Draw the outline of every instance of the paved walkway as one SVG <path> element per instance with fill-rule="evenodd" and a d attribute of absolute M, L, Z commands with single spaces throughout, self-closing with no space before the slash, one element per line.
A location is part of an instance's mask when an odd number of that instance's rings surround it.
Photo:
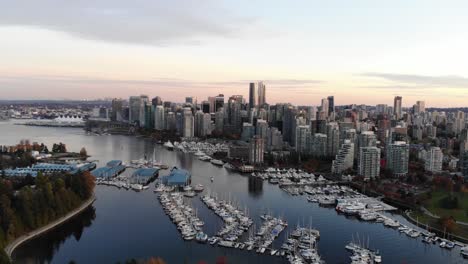
<path fill-rule="evenodd" d="M 432 213 L 428 210 L 425 207 L 421 206 L 422 211 L 427 215 L 432 217 L 438 219 L 441 217 Z M 467 222 L 457 221 L 456 222 L 456 223 L 464 226 L 468 226 L 468 223 Z"/>
<path fill-rule="evenodd" d="M 93 195 L 91 198 L 84 202 L 81 206 L 70 212 L 66 215 L 42 227 L 24 235 L 16 239 L 7 245 L 4 249 L 7 255 L 11 258 L 13 252 L 18 246 L 27 241 L 49 230 L 54 228 L 72 218 L 90 206 L 97 198 Z"/>

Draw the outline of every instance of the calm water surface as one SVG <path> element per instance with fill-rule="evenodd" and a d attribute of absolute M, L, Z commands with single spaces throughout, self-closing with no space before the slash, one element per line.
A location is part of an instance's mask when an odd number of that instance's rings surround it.
<path fill-rule="evenodd" d="M 125 161 L 142 158 L 145 153 L 151 158 L 156 147 L 156 159 L 170 166 L 177 166 L 191 171 L 193 183 L 201 183 L 221 197 L 230 198 L 240 204 L 245 205 L 259 226 L 261 220 L 257 217 L 268 208 L 274 214 L 284 216 L 290 224 L 290 228 L 285 230 L 274 245 L 279 246 L 289 230 L 299 222 L 304 223 L 320 230 L 319 252 L 327 263 L 349 263 L 349 256 L 344 247 L 357 234 L 363 239 L 368 240 L 371 248 L 380 249 L 384 263 L 468 263 L 460 256 L 458 247 L 450 252 L 435 245 L 426 245 L 419 239 L 412 239 L 380 224 L 363 222 L 337 214 L 335 210 L 308 203 L 304 197 L 291 197 L 276 186 L 238 174 L 199 160 L 190 154 L 168 151 L 147 139 L 123 136 L 88 136 L 81 129 L 67 128 L 52 128 L 32 127 L 13 125 L 13 121 L 0 123 L 0 144 L 15 144 L 21 139 L 28 139 L 50 145 L 59 142 L 66 143 L 69 151 L 79 151 L 83 146 L 101 166 L 111 159 L 120 159 Z M 227 249 L 183 241 L 176 228 L 165 214 L 151 189 L 139 193 L 131 191 L 119 190 L 113 187 L 97 186 L 96 191 L 97 200 L 92 207 L 76 218 L 60 227 L 24 244 L 15 251 L 14 256 L 16 263 L 68 263 L 71 259 L 78 263 L 114 263 L 132 258 L 148 258 L 152 256 L 159 256 L 169 263 L 197 263 L 202 260 L 212 264 L 220 257 L 226 257 L 229 263 L 286 263 L 282 259 L 234 249 Z M 222 225 L 221 220 L 203 205 L 197 196 L 191 200 L 199 215 L 205 222 L 204 231 L 212 236 Z M 392 216 L 401 222 L 409 224 L 404 218 L 396 214 Z M 210 177 L 215 177 L 214 183 L 210 182 Z M 168 173 L 164 170 L 162 176 Z"/>

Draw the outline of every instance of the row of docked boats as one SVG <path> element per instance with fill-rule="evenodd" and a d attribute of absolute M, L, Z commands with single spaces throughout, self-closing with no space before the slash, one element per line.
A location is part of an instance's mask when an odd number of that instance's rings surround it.
<path fill-rule="evenodd" d="M 314 229 L 302 227 L 298 225 L 295 230 L 291 233 L 281 247 L 281 250 L 285 252 L 287 258 L 290 263 L 298 264 L 305 263 L 312 263 L 317 264 L 324 263 L 319 254 L 317 248 L 317 242 L 320 237 L 320 232 Z"/>
<path fill-rule="evenodd" d="M 204 190 L 204 185 L 200 184 L 196 184 L 195 186 L 187 185 L 182 188 L 183 191 L 183 195 L 190 198 L 195 196 L 199 193 L 203 192 Z M 155 186 L 154 192 L 157 193 L 164 193 L 178 191 L 181 189 L 174 187 L 176 186 L 169 186 L 164 184 L 160 182 L 157 182 Z"/>
<path fill-rule="evenodd" d="M 177 225 L 177 228 L 181 234 L 184 240 L 195 240 L 201 243 L 206 243 L 208 240 L 208 235 L 203 232 L 202 227 L 204 226 L 204 222 L 200 220 L 197 216 L 196 211 L 188 204 L 184 203 L 184 199 L 181 193 L 163 193 L 159 196 L 159 200 L 165 212 L 171 219 L 173 223 Z"/>
<path fill-rule="evenodd" d="M 289 169 L 283 172 L 255 172 L 251 173 L 252 178 L 253 177 L 259 178 L 263 180 L 267 180 L 273 184 L 278 184 L 281 186 L 286 186 L 293 185 L 298 186 L 309 185 L 326 184 L 328 181 L 321 175 L 317 176 L 312 173 L 308 173 L 303 171 L 299 169 Z"/>
<path fill-rule="evenodd" d="M 265 250 L 272 247 L 271 246 L 275 239 L 276 240 L 281 233 L 288 225 L 288 223 L 282 219 L 278 217 L 274 217 L 269 214 L 264 214 L 259 217 L 263 220 L 261 227 L 256 232 L 252 232 L 249 237 L 246 243 L 249 247 L 253 247 L 257 248 L 257 252 L 260 253 Z"/>
<path fill-rule="evenodd" d="M 218 199 L 215 195 L 205 195 L 200 198 L 206 206 L 214 212 L 218 216 L 223 220 L 224 224 L 223 228 L 218 231 L 217 235 L 221 241 L 235 242 L 253 225 L 253 221 L 248 215 L 247 211 L 245 209 L 244 211 L 233 205 L 230 201 L 226 201 Z"/>
<path fill-rule="evenodd" d="M 352 242 L 345 246 L 345 249 L 351 252 L 352 254 L 350 258 L 352 264 L 369 264 L 380 263 L 382 262 L 382 258 L 380 254 L 356 243 Z"/>
<path fill-rule="evenodd" d="M 185 153 L 193 153 L 202 152 L 206 153 L 206 155 L 210 156 L 217 152 L 227 152 L 228 150 L 228 145 L 223 143 L 212 143 L 204 141 L 203 142 L 187 141 L 177 142 L 177 141 L 172 143 L 169 141 L 163 145 L 167 148 L 173 150 L 181 151 Z"/>
<path fill-rule="evenodd" d="M 136 183 L 131 183 L 127 180 L 119 179 L 115 178 L 111 179 L 103 179 L 100 178 L 96 179 L 96 184 L 99 185 L 113 186 L 119 188 L 120 190 L 120 188 L 128 190 L 140 191 L 145 190 L 149 188 L 149 186 Z"/>

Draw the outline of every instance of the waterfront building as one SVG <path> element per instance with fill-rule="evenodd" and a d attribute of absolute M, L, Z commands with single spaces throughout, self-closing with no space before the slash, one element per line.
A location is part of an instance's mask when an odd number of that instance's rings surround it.
<path fill-rule="evenodd" d="M 310 126 L 305 125 L 301 125 L 296 127 L 295 138 L 295 149 L 298 153 L 305 154 L 309 153 L 310 137 L 311 135 L 310 130 Z"/>
<path fill-rule="evenodd" d="M 282 127 L 283 141 L 288 142 L 290 145 L 293 144 L 293 133 L 292 131 L 293 129 L 296 116 L 296 109 L 292 106 L 287 104 L 287 108 L 283 109 L 282 122 Z"/>
<path fill-rule="evenodd" d="M 297 115 L 293 120 L 291 131 L 292 131 L 291 139 L 291 143 L 290 145 L 294 147 L 295 146 L 296 132 L 296 128 L 299 126 L 306 126 L 306 119 L 302 116 Z"/>
<path fill-rule="evenodd" d="M 248 142 L 249 142 L 251 138 L 255 135 L 255 129 L 251 123 L 244 122 L 243 125 L 241 137 L 241 140 Z"/>
<path fill-rule="evenodd" d="M 394 101 L 394 114 L 397 120 L 402 118 L 402 97 L 400 96 L 395 96 Z"/>
<path fill-rule="evenodd" d="M 131 181 L 134 183 L 143 184 L 141 185 L 146 185 L 150 184 L 152 180 L 153 180 L 158 176 L 159 172 L 159 168 L 139 168 L 134 171 L 131 177 Z"/>
<path fill-rule="evenodd" d="M 380 149 L 374 146 L 370 146 L 368 147 L 361 147 L 359 150 L 359 156 L 358 171 L 359 175 L 364 177 L 364 179 L 373 179 L 379 177 L 380 173 L 380 161 L 381 153 Z"/>
<path fill-rule="evenodd" d="M 228 158 L 233 159 L 237 159 L 245 161 L 249 161 L 250 149 L 250 144 L 246 143 L 242 141 L 236 141 L 229 145 L 228 150 Z"/>
<path fill-rule="evenodd" d="M 146 95 L 140 95 L 140 99 L 141 101 L 139 117 L 140 127 L 144 127 L 147 128 L 147 124 L 151 117 L 151 113 L 148 113 L 148 109 L 150 111 L 151 108 L 149 107 L 150 108 L 146 107 L 149 106 L 149 97 Z"/>
<path fill-rule="evenodd" d="M 275 127 L 270 127 L 272 128 L 269 128 L 267 140 L 268 140 L 268 150 L 278 150 L 282 149 L 284 144 L 282 134 L 280 130 L 279 132 L 279 129 Z"/>
<path fill-rule="evenodd" d="M 256 129 L 255 134 L 259 136 L 265 140 L 266 141 L 267 141 L 268 133 L 268 124 L 265 120 L 259 119 L 258 118 L 256 125 Z"/>
<path fill-rule="evenodd" d="M 177 112 L 175 116 L 176 120 L 176 133 L 179 135 L 183 136 L 184 130 L 183 132 L 184 124 L 184 118 L 182 113 L 181 112 Z"/>
<path fill-rule="evenodd" d="M 250 143 L 249 152 L 249 162 L 252 164 L 262 164 L 264 161 L 264 153 L 265 149 L 264 144 L 264 139 L 259 136 L 254 136 L 251 141 Z"/>
<path fill-rule="evenodd" d="M 394 176 L 403 176 L 408 173 L 409 151 L 409 144 L 403 141 L 397 141 L 392 143 L 387 146 L 386 167 L 392 171 Z"/>
<path fill-rule="evenodd" d="M 186 170 L 175 167 L 171 170 L 170 175 L 162 177 L 162 179 L 163 183 L 169 186 L 183 187 L 190 184 L 191 182 L 191 173 Z"/>
<path fill-rule="evenodd" d="M 129 99 L 129 122 L 133 124 L 137 123 L 139 124 L 141 120 L 140 121 L 141 116 L 140 112 L 144 112 L 144 104 L 142 98 L 139 96 L 131 96 Z"/>
<path fill-rule="evenodd" d="M 194 118 L 192 112 L 190 108 L 184 108 L 183 113 L 183 131 L 182 136 L 186 138 L 193 138 L 194 136 Z"/>
<path fill-rule="evenodd" d="M 203 112 L 199 110 L 195 113 L 194 122 L 194 136 L 196 137 L 200 137 L 204 136 L 203 133 L 203 118 L 204 116 Z"/>
<path fill-rule="evenodd" d="M 435 173 L 436 172 L 441 172 L 442 170 L 443 155 L 442 150 L 438 147 L 431 147 L 427 153 L 426 152 L 425 163 L 425 170 L 428 171 Z"/>
<path fill-rule="evenodd" d="M 224 119 L 224 113 L 223 108 L 220 108 L 218 112 L 215 113 L 215 129 L 216 133 L 221 134 L 223 133 Z"/>
<path fill-rule="evenodd" d="M 174 112 L 169 112 L 167 113 L 166 122 L 166 129 L 170 131 L 176 131 L 176 116 Z"/>
<path fill-rule="evenodd" d="M 375 147 L 377 144 L 377 140 L 376 136 L 373 131 L 366 131 L 362 132 L 358 135 L 357 142 L 355 150 L 355 154 L 356 152 L 358 154 L 356 158 L 358 163 L 356 164 L 361 164 L 359 163 L 360 155 L 360 149 L 362 148 L 371 147 Z"/>
<path fill-rule="evenodd" d="M 311 153 L 314 157 L 323 158 L 327 156 L 328 155 L 327 146 L 327 135 L 325 134 L 317 133 L 313 135 L 312 136 L 311 145 L 310 150 L 311 148 Z"/>
<path fill-rule="evenodd" d="M 154 113 L 154 129 L 159 130 L 163 130 L 166 128 L 165 119 L 165 111 L 163 106 L 161 105 L 156 105 L 156 107 Z"/>
<path fill-rule="evenodd" d="M 332 164 L 332 173 L 337 174 L 339 174 L 353 167 L 354 155 L 354 144 L 349 140 L 345 140 L 343 144 L 341 146 Z"/>
<path fill-rule="evenodd" d="M 326 125 L 327 130 L 327 146 L 328 156 L 331 157 L 335 156 L 338 152 L 340 147 L 339 142 L 340 134 L 339 127 L 338 123 L 334 122 L 331 122 Z"/>
<path fill-rule="evenodd" d="M 115 98 L 112 100 L 111 109 L 111 113 L 110 120 L 113 121 L 122 122 L 123 120 L 122 114 L 123 108 L 123 103 L 122 99 L 119 99 Z"/>
<path fill-rule="evenodd" d="M 228 133 L 235 134 L 240 134 L 241 132 L 242 118 L 241 113 L 243 97 L 240 95 L 234 95 L 229 98 L 228 103 L 226 110 L 226 114 L 224 116 L 224 131 Z"/>
<path fill-rule="evenodd" d="M 201 134 L 202 136 L 206 136 L 211 135 L 212 131 L 212 127 L 211 114 L 207 113 L 206 112 L 203 116 L 202 128 L 202 132 Z"/>

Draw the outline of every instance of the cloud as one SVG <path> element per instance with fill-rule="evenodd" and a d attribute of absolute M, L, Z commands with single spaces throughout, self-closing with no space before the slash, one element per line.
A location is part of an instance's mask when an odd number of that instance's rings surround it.
<path fill-rule="evenodd" d="M 401 74 L 375 73 L 372 72 L 360 74 L 361 76 L 377 78 L 400 84 L 401 85 L 393 86 L 393 89 L 427 89 L 443 87 L 444 88 L 468 88 L 468 78 L 463 77 L 459 76 L 431 76 L 421 75 Z M 385 88 L 386 86 L 382 86 Z"/>
<path fill-rule="evenodd" d="M 33 82 L 52 82 L 82 84 L 111 85 L 117 84 L 128 85 L 157 85 L 174 86 L 207 87 L 211 86 L 215 87 L 224 86 L 244 86 L 248 87 L 248 84 L 253 81 L 246 80 L 230 81 L 219 82 L 221 81 L 198 81 L 175 78 L 167 78 L 157 77 L 143 80 L 119 79 L 93 78 L 89 77 L 54 75 L 31 75 L 27 76 L 0 76 L 0 81 Z M 304 79 L 274 79 L 263 81 L 265 85 L 270 88 L 270 87 L 298 89 L 304 86 L 319 84 L 324 82 L 320 80 Z"/>
<path fill-rule="evenodd" d="M 235 37 L 247 26 L 251 27 L 255 19 L 246 17 L 241 17 L 233 14 L 221 5 L 221 1 L 213 0 L 172 0 L 168 1 L 158 0 L 114 0 L 80 1 L 42 0 L 41 1 L 16 0 L 12 1 L 4 1 L 0 9 L 0 26 L 29 26 L 43 28 L 50 30 L 63 32 L 80 38 L 113 42 L 133 43 L 154 45 L 185 44 L 197 44 L 210 37 Z"/>
<path fill-rule="evenodd" d="M 190 80 L 175 78 L 164 78 L 158 77 L 141 80 L 100 78 L 81 76 L 45 75 L 30 75 L 26 76 L 18 75 L 13 75 L 7 76 L 0 76 L 0 90 L 6 90 L 2 95 L 5 99 L 16 97 L 21 94 L 21 91 L 31 91 L 27 93 L 33 97 L 40 97 L 49 96 L 52 94 L 63 94 L 67 90 L 66 94 L 72 97 L 87 98 L 98 96 L 113 97 L 127 97 L 133 94 L 148 94 L 169 93 L 172 100 L 179 99 L 189 94 L 193 94 L 200 95 L 200 98 L 216 94 L 220 92 L 228 92 L 228 94 L 247 94 L 250 81 L 240 80 L 220 82 L 218 81 L 208 81 Z M 316 85 L 324 81 L 308 79 L 275 79 L 273 80 L 265 80 L 264 82 L 268 90 L 267 94 L 284 94 L 285 90 L 290 93 L 307 94 L 316 94 L 319 87 Z"/>

